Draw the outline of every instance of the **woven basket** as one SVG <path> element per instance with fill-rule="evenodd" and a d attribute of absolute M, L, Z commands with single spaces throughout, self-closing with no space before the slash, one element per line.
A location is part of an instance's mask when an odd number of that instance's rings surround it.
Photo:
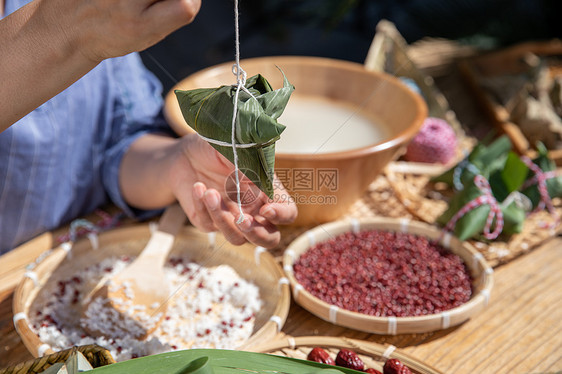
<path fill-rule="evenodd" d="M 66 362 L 70 355 L 77 351 L 81 352 L 86 358 L 92 366 L 94 368 L 111 364 L 116 362 L 115 361 L 108 350 L 96 345 L 88 345 L 84 346 L 79 346 L 68 349 L 41 357 L 33 360 L 29 360 L 20 364 L 3 369 L 0 369 L 0 374 L 29 374 L 40 373 L 57 363 L 62 362 Z"/>
<path fill-rule="evenodd" d="M 340 221 L 320 226 L 305 233 L 292 242 L 285 252 L 283 259 L 284 270 L 291 283 L 294 298 L 297 303 L 318 317 L 337 325 L 371 333 L 382 334 L 422 333 L 443 329 L 460 324 L 483 309 L 487 305 L 493 283 L 493 272 L 480 253 L 469 244 L 447 234 L 443 235 L 442 231 L 432 226 L 421 222 L 378 217 L 365 219 Z M 473 295 L 468 302 L 458 307 L 436 314 L 407 317 L 377 317 L 338 308 L 317 298 L 304 289 L 297 281 L 293 273 L 293 265 L 300 255 L 307 251 L 313 244 L 327 240 L 345 232 L 356 231 L 374 229 L 399 232 L 407 232 L 415 235 L 424 236 L 434 240 L 441 240 L 443 246 L 462 258 L 470 272 L 473 279 Z"/>
<path fill-rule="evenodd" d="M 414 81 L 426 102 L 428 109 L 428 116 L 443 119 L 449 124 L 455 133 L 458 142 L 456 155 L 447 165 L 410 162 L 399 160 L 388 166 L 400 169 L 424 170 L 428 173 L 439 174 L 463 159 L 466 153 L 470 152 L 476 143 L 475 139 L 466 134 L 454 111 L 450 107 L 449 102 L 436 85 L 432 77 L 426 74 L 418 67 L 409 54 L 409 46 L 396 28 L 394 24 L 386 20 L 382 20 L 377 24 L 376 31 L 364 64 L 367 70 L 380 71 L 399 77 L 408 78 Z"/>
<path fill-rule="evenodd" d="M 273 257 L 262 248 L 253 246 L 249 244 L 237 247 L 230 244 L 220 235 L 213 237 L 203 233 L 192 227 L 184 227 L 177 236 L 170 255 L 189 254 L 192 260 L 206 267 L 227 264 L 233 268 L 240 276 L 258 286 L 264 305 L 256 317 L 254 332 L 241 348 L 249 347 L 271 338 L 279 332 L 286 319 L 290 304 L 290 292 L 282 270 Z M 33 303 L 40 301 L 41 292 L 46 286 L 109 256 L 122 255 L 136 256 L 145 246 L 151 233 L 148 223 L 106 231 L 98 236 L 98 249 L 92 249 L 92 242 L 86 238 L 76 241 L 70 249 L 67 242 L 50 251 L 46 248 L 47 254 L 21 282 L 15 290 L 13 302 L 14 322 L 17 331 L 28 350 L 36 357 L 54 353 L 50 346 L 44 344 L 28 325 L 28 313 Z"/>
<path fill-rule="evenodd" d="M 409 355 L 402 353 L 391 345 L 386 346 L 379 344 L 361 340 L 338 337 L 327 337 L 314 336 L 292 337 L 288 336 L 256 347 L 256 352 L 268 353 L 277 355 L 302 359 L 306 359 L 309 352 L 316 347 L 320 347 L 327 351 L 334 359 L 340 349 L 348 349 L 354 351 L 363 361 L 367 368 L 373 368 L 383 372 L 382 368 L 386 359 L 395 358 L 399 360 L 411 369 L 412 373 L 419 374 L 440 374 L 439 371 Z"/>

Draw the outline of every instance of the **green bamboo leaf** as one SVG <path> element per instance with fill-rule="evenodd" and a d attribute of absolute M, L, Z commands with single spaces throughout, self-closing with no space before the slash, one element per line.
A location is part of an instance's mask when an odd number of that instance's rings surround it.
<path fill-rule="evenodd" d="M 448 223 L 452 218 L 464 205 L 482 195 L 482 193 L 475 184 L 472 182 L 466 185 L 464 189 L 453 196 L 449 202 L 448 209 L 438 218 L 437 222 L 444 225 Z"/>
<path fill-rule="evenodd" d="M 358 374 L 362 372 L 342 367 L 336 367 L 311 361 L 267 354 L 232 350 L 208 349 L 191 349 L 160 354 L 134 359 L 96 368 L 90 372 L 94 374 L 120 374 L 124 373 L 147 374 L 168 374 L 172 373 L 181 374 L 190 373 L 189 368 L 199 369 L 204 366 L 206 371 L 211 369 L 214 374 L 325 374 Z M 207 358 L 207 362 L 203 365 L 199 366 L 204 359 L 201 358 Z"/>
<path fill-rule="evenodd" d="M 489 205 L 481 205 L 466 214 L 458 220 L 454 230 L 454 235 L 462 241 L 479 236 L 482 233 L 485 226 L 488 215 L 491 209 Z"/>
<path fill-rule="evenodd" d="M 519 233 L 522 231 L 524 222 L 526 217 L 526 212 L 520 207 L 515 203 L 513 202 L 506 207 L 502 208 L 502 212 L 504 217 L 504 228 L 502 234 L 506 235 L 510 235 L 515 233 Z"/>
<path fill-rule="evenodd" d="M 192 361 L 187 365 L 183 368 L 176 372 L 176 374 L 214 374 L 214 371 L 212 367 L 209 362 L 210 360 L 208 356 L 202 356 Z"/>
<path fill-rule="evenodd" d="M 481 233 L 485 225 L 487 216 L 490 210 L 490 206 L 483 205 L 468 212 L 457 220 L 454 229 L 454 235 L 461 240 L 465 240 L 476 236 Z M 482 195 L 482 192 L 473 183 L 468 185 L 451 199 L 448 209 L 436 220 L 444 226 L 453 218 L 455 214 L 471 201 Z"/>
<path fill-rule="evenodd" d="M 482 150 L 478 157 L 469 158 L 472 163 L 476 165 L 479 169 L 483 171 L 483 175 L 487 177 L 494 171 L 503 168 L 508 152 L 512 149 L 512 144 L 509 138 L 504 135 L 497 139 L 487 147 Z"/>
<path fill-rule="evenodd" d="M 499 201 L 503 201 L 508 196 L 510 192 L 503 178 L 502 170 L 498 170 L 490 176 L 489 181 L 492 192 L 495 198 Z"/>
<path fill-rule="evenodd" d="M 514 152 L 509 152 L 504 167 L 501 171 L 501 178 L 507 190 L 507 194 L 520 189 L 526 179 L 528 172 L 528 168 Z"/>

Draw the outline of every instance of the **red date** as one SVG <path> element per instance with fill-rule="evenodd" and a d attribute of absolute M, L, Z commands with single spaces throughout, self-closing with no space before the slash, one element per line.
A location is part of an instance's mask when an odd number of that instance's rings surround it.
<path fill-rule="evenodd" d="M 335 361 L 336 365 L 360 371 L 363 371 L 365 367 L 364 363 L 358 356 L 355 352 L 345 349 L 341 349 L 338 353 Z"/>
<path fill-rule="evenodd" d="M 383 369 L 383 373 L 386 374 L 412 374 L 409 368 L 402 363 L 402 362 L 397 359 L 390 359 L 385 362 Z"/>
<path fill-rule="evenodd" d="M 317 362 L 331 365 L 335 365 L 335 362 L 331 356 L 323 349 L 319 347 L 314 347 L 309 353 L 307 357 L 308 360 Z"/>

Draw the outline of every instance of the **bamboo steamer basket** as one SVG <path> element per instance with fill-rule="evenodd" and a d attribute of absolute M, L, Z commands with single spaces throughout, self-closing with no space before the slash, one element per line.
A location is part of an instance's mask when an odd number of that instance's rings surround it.
<path fill-rule="evenodd" d="M 188 255 L 191 260 L 203 266 L 208 267 L 226 264 L 230 266 L 243 278 L 254 283 L 259 289 L 264 307 L 257 313 L 253 334 L 239 349 L 248 348 L 270 338 L 279 333 L 287 317 L 290 304 L 290 292 L 287 281 L 281 268 L 272 255 L 260 247 L 256 247 L 250 244 L 239 246 L 230 245 L 221 234 L 212 235 L 203 233 L 191 226 L 184 226 L 178 234 L 169 256 Z M 36 357 L 54 353 L 52 348 L 42 342 L 29 325 L 28 314 L 32 305 L 40 300 L 42 291 L 50 284 L 109 256 L 129 255 L 136 256 L 145 246 L 150 237 L 152 227 L 148 224 L 140 224 L 107 231 L 100 234 L 95 241 L 84 238 L 73 243 L 67 242 L 53 249 L 45 248 L 45 252 L 33 269 L 28 271 L 15 290 L 13 302 L 14 325 L 23 342 L 32 355 Z"/>
<path fill-rule="evenodd" d="M 281 339 L 269 342 L 259 347 L 258 352 L 290 357 L 300 359 L 306 359 L 309 352 L 316 347 L 320 347 L 327 351 L 334 360 L 339 350 L 346 349 L 354 351 L 362 360 L 367 368 L 373 368 L 383 372 L 382 368 L 386 360 L 393 358 L 398 359 L 410 369 L 415 374 L 441 374 L 441 372 L 410 355 L 401 352 L 392 345 L 384 345 L 372 342 L 342 337 L 320 336 L 308 336 L 296 337 L 286 336 Z"/>
<path fill-rule="evenodd" d="M 397 219 L 377 217 L 343 220 L 319 226 L 306 232 L 294 240 L 285 251 L 283 257 L 284 270 L 291 284 L 294 300 L 300 305 L 318 317 L 337 325 L 371 333 L 393 335 L 407 333 L 424 333 L 447 328 L 458 325 L 485 308 L 488 304 L 493 283 L 493 270 L 487 263 L 482 254 L 472 247 L 469 243 L 461 241 L 449 234 L 445 234 L 437 228 L 421 222 L 404 219 Z M 470 272 L 473 280 L 473 293 L 469 301 L 462 305 L 440 313 L 421 316 L 401 317 L 378 317 L 342 309 L 327 303 L 314 296 L 298 283 L 293 272 L 293 265 L 300 255 L 304 253 L 316 243 L 324 241 L 346 232 L 357 232 L 371 229 L 399 232 L 405 232 L 435 240 L 440 240 L 440 244 L 462 258 Z"/>

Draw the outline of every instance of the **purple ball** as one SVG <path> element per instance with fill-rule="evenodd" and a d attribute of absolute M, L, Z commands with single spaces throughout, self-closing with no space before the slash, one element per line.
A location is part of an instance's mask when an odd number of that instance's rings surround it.
<path fill-rule="evenodd" d="M 446 164 L 454 158 L 456 152 L 457 142 L 455 133 L 449 124 L 444 120 L 432 117 L 428 117 L 424 122 L 421 129 L 407 147 L 404 157 L 407 161 L 427 163 L 437 163 Z"/>

